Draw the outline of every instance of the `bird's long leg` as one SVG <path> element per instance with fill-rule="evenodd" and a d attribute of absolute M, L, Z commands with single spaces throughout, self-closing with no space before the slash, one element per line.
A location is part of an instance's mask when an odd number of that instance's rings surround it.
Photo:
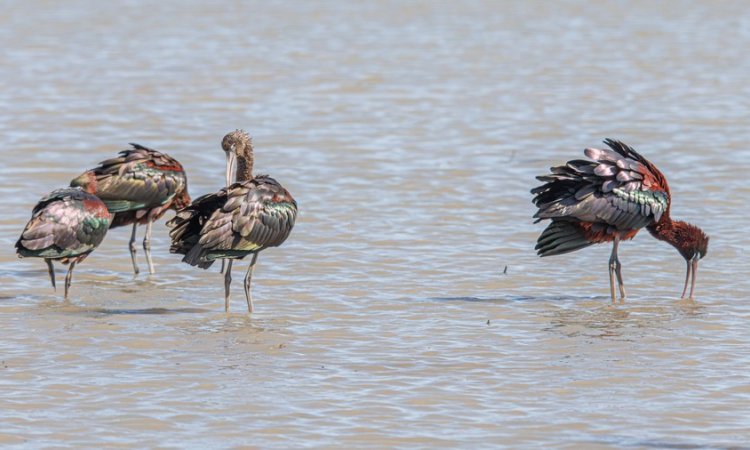
<path fill-rule="evenodd" d="M 692 276 L 690 294 L 689 298 L 693 300 L 693 295 L 696 281 L 698 265 L 698 260 L 697 258 L 693 258 L 692 263 Z"/>
<path fill-rule="evenodd" d="M 609 261 L 609 266 L 608 264 L 610 286 L 611 300 L 614 304 L 616 300 L 615 287 L 615 272 L 617 257 L 617 249 L 619 241 L 619 236 L 615 234 L 615 238 L 611 255 Z"/>
<path fill-rule="evenodd" d="M 135 242 L 136 238 L 136 234 L 137 222 L 134 222 L 131 237 L 129 245 L 134 272 L 136 276 L 139 272 L 139 270 L 136 259 L 136 246 Z"/>
<path fill-rule="evenodd" d="M 245 292 L 248 308 L 248 312 L 251 313 L 254 311 L 253 298 L 252 300 L 251 284 L 252 276 L 254 268 L 259 253 L 254 253 L 244 280 L 244 286 Z"/>
<path fill-rule="evenodd" d="M 622 266 L 617 255 L 617 248 L 620 240 L 619 235 L 616 235 L 615 240 L 614 248 L 615 256 L 615 274 L 617 279 L 620 295 L 620 302 L 624 301 L 626 297 L 626 294 L 622 276 L 621 269 Z"/>
<path fill-rule="evenodd" d="M 680 298 L 684 298 L 687 291 L 688 284 L 691 277 L 692 269 L 692 267 L 691 260 L 686 260 L 687 266 L 685 281 L 683 291 Z"/>
<path fill-rule="evenodd" d="M 621 296 L 620 301 L 624 301 L 626 298 L 626 293 L 625 289 L 621 272 L 621 268 L 622 266 L 619 260 L 617 261 L 616 262 L 616 268 L 615 273 L 617 277 L 619 287 L 620 295 Z"/>
<path fill-rule="evenodd" d="M 76 264 L 74 261 L 70 263 L 67 274 L 65 278 L 65 290 L 64 299 L 67 300 L 68 298 L 68 294 L 71 283 L 72 275 L 73 270 Z"/>
<path fill-rule="evenodd" d="M 152 260 L 151 253 L 151 240 L 152 228 L 153 220 L 149 219 L 146 226 L 146 230 L 143 242 L 143 246 L 146 259 L 149 271 L 149 274 L 154 274 L 155 272 Z"/>
<path fill-rule="evenodd" d="M 616 233 L 614 237 L 613 247 L 609 262 L 610 291 L 613 304 L 616 300 L 615 285 L 615 277 L 617 278 L 617 282 L 621 298 L 620 301 L 624 300 L 626 296 L 624 285 L 621 272 L 621 265 L 617 253 L 620 240 L 620 236 Z"/>
<path fill-rule="evenodd" d="M 221 261 L 221 268 L 220 273 L 222 273 L 222 275 L 225 271 L 225 267 L 226 261 L 227 260 L 223 259 Z"/>
<path fill-rule="evenodd" d="M 44 258 L 48 268 L 48 272 L 50 277 L 52 286 L 53 286 L 53 290 L 57 291 L 56 290 L 55 276 L 54 267 L 51 259 Z"/>
<path fill-rule="evenodd" d="M 229 259 L 224 275 L 225 297 L 225 312 L 228 312 L 229 308 L 230 294 L 230 287 L 232 278 L 231 277 L 232 264 L 233 260 Z"/>

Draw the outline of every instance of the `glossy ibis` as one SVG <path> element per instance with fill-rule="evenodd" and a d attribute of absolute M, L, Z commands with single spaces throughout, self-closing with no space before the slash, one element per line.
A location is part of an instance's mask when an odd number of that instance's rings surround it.
<path fill-rule="evenodd" d="M 95 168 L 85 172 L 71 182 L 71 186 L 79 186 L 88 192 L 97 196 L 106 204 L 110 212 L 114 214 L 111 228 L 133 224 L 129 247 L 134 271 L 137 276 L 139 270 L 136 259 L 136 229 L 139 224 L 146 224 L 143 247 L 150 274 L 155 273 L 151 256 L 151 246 L 152 224 L 170 209 L 180 209 L 190 204 L 190 198 L 187 191 L 187 178 L 182 165 L 175 159 L 167 155 L 135 143 L 131 143 L 132 149 L 121 151 L 117 157 L 103 161 Z"/>
<path fill-rule="evenodd" d="M 84 260 L 103 240 L 110 226 L 111 215 L 106 206 L 100 199 L 78 188 L 64 188 L 52 192 L 37 203 L 32 212 L 32 216 L 15 245 L 18 257 L 37 257 L 45 259 L 53 288 L 56 288 L 53 259 L 69 265 L 65 281 L 65 299 L 67 299 L 73 270 L 76 264 Z"/>
<path fill-rule="evenodd" d="M 253 302 L 251 290 L 252 273 L 259 254 L 264 249 L 281 245 L 291 233 L 297 214 L 297 204 L 288 191 L 274 179 L 265 175 L 253 176 L 253 151 L 251 139 L 247 133 L 237 129 L 223 137 L 222 147 L 227 156 L 227 173 L 229 178 L 236 161 L 237 167 L 236 182 L 215 193 L 205 195 L 197 199 L 188 207 L 179 211 L 168 224 L 172 229 L 170 233 L 172 241 L 170 252 L 185 255 L 181 261 L 205 269 L 210 267 L 216 259 L 228 259 L 224 276 L 225 298 L 225 311 L 229 310 L 232 261 L 251 255 L 252 259 L 244 280 L 244 288 L 249 312 L 253 312 Z"/>
<path fill-rule="evenodd" d="M 626 296 L 617 252 L 620 241 L 632 239 L 643 226 L 657 239 L 667 242 L 677 249 L 687 263 L 687 271 L 682 295 L 684 299 L 689 281 L 691 286 L 689 297 L 693 296 L 699 260 L 706 255 L 709 238 L 700 228 L 685 222 L 672 220 L 670 216 L 671 195 L 666 178 L 653 164 L 629 146 L 619 141 L 608 139 L 604 141 L 611 149 L 588 148 L 583 153 L 592 160 L 571 160 L 564 165 L 551 168 L 551 173 L 536 178 L 544 184 L 531 190 L 538 210 L 534 216 L 538 221 L 551 218 L 551 222 L 539 237 L 535 248 L 541 257 L 568 253 L 596 243 L 614 242 L 609 264 L 610 290 L 612 301 L 615 301 L 615 276 L 617 280 L 621 300 Z"/>

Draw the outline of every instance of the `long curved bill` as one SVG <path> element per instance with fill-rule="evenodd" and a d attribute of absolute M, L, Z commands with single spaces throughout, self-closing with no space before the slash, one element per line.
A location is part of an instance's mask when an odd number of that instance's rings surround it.
<path fill-rule="evenodd" d="M 232 183 L 236 162 L 236 156 L 231 150 L 226 153 L 226 186 L 228 186 Z"/>
<path fill-rule="evenodd" d="M 690 281 L 690 293 L 688 298 L 692 300 L 693 296 L 695 287 L 697 273 L 699 258 L 697 254 L 690 259 L 686 261 L 687 267 L 685 282 L 681 298 L 685 298 L 685 295 L 687 291 L 688 283 Z"/>
<path fill-rule="evenodd" d="M 230 186 L 234 178 L 234 174 L 236 163 L 236 156 L 234 153 L 234 147 L 232 147 L 232 151 L 226 151 L 226 187 Z M 221 272 L 222 274 L 225 273 L 225 261 L 226 260 L 222 259 Z"/>

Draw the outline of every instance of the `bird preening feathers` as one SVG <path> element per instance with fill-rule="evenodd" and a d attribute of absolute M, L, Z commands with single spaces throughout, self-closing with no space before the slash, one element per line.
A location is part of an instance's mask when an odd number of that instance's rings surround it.
<path fill-rule="evenodd" d="M 687 269 L 682 298 L 691 284 L 689 298 L 693 296 L 699 260 L 706 255 L 709 238 L 700 228 L 682 221 L 674 221 L 670 216 L 671 195 L 666 178 L 653 164 L 629 146 L 619 141 L 606 139 L 609 149 L 587 148 L 584 152 L 590 160 L 572 160 L 561 166 L 552 167 L 549 174 L 536 177 L 545 184 L 532 189 L 533 203 L 539 208 L 534 216 L 537 220 L 552 219 L 539 237 L 535 248 L 541 257 L 568 253 L 596 243 L 614 242 L 609 264 L 610 289 L 611 299 L 615 302 L 615 277 L 617 281 L 621 300 L 626 296 L 617 250 L 620 241 L 632 239 L 643 226 L 656 238 L 672 245 L 686 261 Z"/>
<path fill-rule="evenodd" d="M 249 312 L 253 312 L 253 302 L 251 288 L 252 273 L 259 254 L 264 249 L 281 245 L 291 233 L 297 214 L 297 204 L 288 191 L 274 179 L 265 175 L 253 176 L 254 159 L 252 143 L 248 134 L 240 129 L 226 135 L 222 141 L 222 148 L 226 154 L 226 172 L 228 185 L 236 162 L 236 182 L 214 193 L 205 195 L 197 199 L 188 207 L 178 211 L 176 216 L 168 222 L 172 242 L 170 252 L 184 255 L 182 261 L 203 269 L 210 267 L 217 259 L 228 260 L 227 267 L 224 272 L 225 300 L 225 312 L 229 309 L 232 262 L 236 259 L 252 256 L 244 281 L 244 288 Z"/>
<path fill-rule="evenodd" d="M 143 245 L 150 274 L 154 272 L 150 251 L 152 224 L 170 208 L 179 211 L 170 222 L 172 243 L 170 252 L 184 255 L 183 262 L 206 269 L 217 259 L 229 260 L 225 275 L 225 309 L 228 311 L 232 261 L 252 255 L 244 285 L 249 312 L 253 311 L 251 284 L 253 270 L 259 254 L 263 249 L 281 245 L 291 233 L 297 214 L 297 204 L 288 191 L 272 178 L 265 175 L 254 176 L 252 143 L 248 134 L 239 129 L 226 135 L 221 144 L 226 156 L 226 187 L 215 193 L 205 195 L 192 202 L 187 192 L 187 179 L 182 165 L 170 156 L 137 144 L 73 179 L 71 187 L 54 191 L 38 203 L 16 246 L 19 257 L 40 257 L 45 259 L 53 287 L 55 282 L 53 261 L 58 260 L 69 265 L 65 286 L 65 299 L 68 295 L 73 268 L 84 259 L 101 243 L 109 228 L 133 224 L 130 247 L 134 273 L 139 272 L 135 256 L 135 232 L 138 224 L 147 224 Z M 237 174 L 235 183 L 230 183 L 235 167 Z"/>
<path fill-rule="evenodd" d="M 32 212 L 32 216 L 15 245 L 18 257 L 39 257 L 45 259 L 53 288 L 56 287 L 53 261 L 59 261 L 70 266 L 65 279 L 64 299 L 68 298 L 73 270 L 76 264 L 84 260 L 103 240 L 110 226 L 111 216 L 105 204 L 98 198 L 78 188 L 64 188 L 52 192 L 37 203 Z"/>
<path fill-rule="evenodd" d="M 136 229 L 139 224 L 146 224 L 146 230 L 143 242 L 143 247 L 150 275 L 155 273 L 151 255 L 151 246 L 152 224 L 170 209 L 180 209 L 189 205 L 191 200 L 187 191 L 187 180 L 185 172 L 181 164 L 170 156 L 139 144 L 131 143 L 132 149 L 121 151 L 118 157 L 103 161 L 95 168 L 87 171 L 72 180 L 71 185 L 81 187 L 87 192 L 100 198 L 114 215 L 111 228 L 133 224 L 131 238 L 129 244 L 134 273 L 138 275 L 139 269 L 136 259 Z"/>

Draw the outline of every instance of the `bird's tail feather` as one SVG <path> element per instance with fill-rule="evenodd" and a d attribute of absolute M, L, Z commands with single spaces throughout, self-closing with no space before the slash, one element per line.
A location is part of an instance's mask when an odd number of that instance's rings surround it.
<path fill-rule="evenodd" d="M 559 220 L 553 220 L 543 232 L 538 239 L 535 248 L 538 255 L 542 257 L 563 254 L 575 251 L 593 244 L 585 238 L 582 230 L 576 223 Z"/>
<path fill-rule="evenodd" d="M 191 265 L 196 266 L 202 269 L 207 269 L 213 264 L 214 260 L 208 261 L 202 259 L 202 246 L 199 244 L 195 244 L 190 250 L 183 258 L 182 261 Z"/>

